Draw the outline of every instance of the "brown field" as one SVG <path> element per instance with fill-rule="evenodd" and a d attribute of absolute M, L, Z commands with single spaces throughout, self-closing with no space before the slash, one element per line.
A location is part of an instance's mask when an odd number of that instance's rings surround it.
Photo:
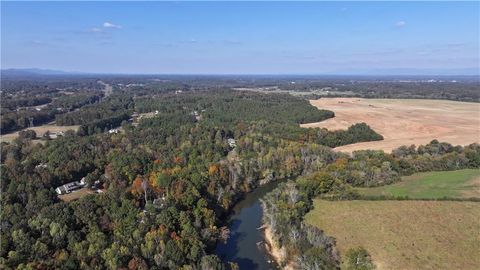
<path fill-rule="evenodd" d="M 306 217 L 306 222 L 322 229 L 328 235 L 335 237 L 337 241 L 337 247 L 342 256 L 350 248 L 362 246 L 371 254 L 372 258 L 378 269 L 460 269 L 467 270 L 480 269 L 480 202 L 432 201 L 334 201 L 314 200 L 314 208 Z"/>
<path fill-rule="evenodd" d="M 64 132 L 68 130 L 72 130 L 77 131 L 79 126 L 80 125 L 68 126 L 57 126 L 53 124 L 45 124 L 47 125 L 38 126 L 25 129 L 23 130 L 33 130 L 37 133 L 37 137 L 40 138 L 46 133 L 46 131 L 54 132 L 58 132 L 62 131 Z M 19 131 L 17 131 L 12 133 L 1 135 L 1 142 L 10 142 L 19 136 L 18 135 Z M 39 140 L 35 140 L 33 141 L 37 141 Z"/>
<path fill-rule="evenodd" d="M 80 198 L 89 194 L 95 194 L 95 191 L 94 191 L 89 188 L 82 188 L 78 190 L 67 194 L 59 195 L 58 196 L 60 199 L 66 202 L 69 202 Z"/>
<path fill-rule="evenodd" d="M 368 149 L 390 151 L 400 146 L 405 145 L 409 146 L 413 144 L 418 145 L 426 144 L 435 139 L 457 145 L 467 145 L 475 142 L 480 143 L 480 103 L 476 103 L 436 100 L 410 99 L 372 99 L 350 98 L 324 98 L 317 100 L 310 100 L 311 104 L 321 109 L 327 109 L 335 112 L 335 117 L 321 122 L 300 125 L 304 127 L 320 127 L 332 130 L 345 129 L 356 123 L 365 122 L 373 129 L 384 137 L 384 141 L 366 142 L 337 147 L 336 150 L 349 152 L 357 150 Z"/>

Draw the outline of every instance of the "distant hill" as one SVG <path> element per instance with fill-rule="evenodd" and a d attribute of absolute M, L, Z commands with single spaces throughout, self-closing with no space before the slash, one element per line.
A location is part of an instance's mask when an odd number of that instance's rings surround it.
<path fill-rule="evenodd" d="M 1 72 L 1 76 L 4 77 L 23 77 L 34 76 L 53 75 L 74 75 L 83 74 L 85 73 L 75 72 L 70 72 L 58 70 L 45 69 L 31 68 L 27 68 L 23 69 L 2 69 Z"/>

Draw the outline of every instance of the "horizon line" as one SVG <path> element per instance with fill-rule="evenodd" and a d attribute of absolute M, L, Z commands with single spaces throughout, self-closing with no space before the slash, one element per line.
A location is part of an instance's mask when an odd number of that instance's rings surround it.
<path fill-rule="evenodd" d="M 343 73 L 342 72 L 334 73 L 336 72 L 316 73 L 187 73 L 153 73 L 147 72 L 143 73 L 129 72 L 100 72 L 78 71 L 67 71 L 59 69 L 39 68 L 4 68 L 0 69 L 2 73 L 6 71 L 16 71 L 28 73 L 32 73 L 29 75 L 55 76 L 64 75 L 115 75 L 160 76 L 362 76 L 366 77 L 375 76 L 461 76 L 480 77 L 480 69 L 477 67 L 472 67 L 470 68 L 444 69 L 435 70 L 438 71 L 450 71 L 470 69 L 477 72 L 477 74 L 462 73 L 454 74 L 426 74 L 419 72 L 418 74 L 412 73 L 408 73 L 408 69 L 416 70 L 412 68 L 399 68 L 400 70 L 404 69 L 406 73 L 380 73 L 376 74 L 372 72 L 368 74 L 360 71 L 357 73 L 353 72 L 351 73 L 347 72 Z M 427 71 L 430 69 L 418 69 L 418 71 Z M 51 72 L 51 74 L 45 74 L 40 72 Z M 386 71 L 393 69 L 382 69 Z M 368 73 L 368 70 L 363 71 Z M 378 71 L 382 70 L 375 70 Z"/>

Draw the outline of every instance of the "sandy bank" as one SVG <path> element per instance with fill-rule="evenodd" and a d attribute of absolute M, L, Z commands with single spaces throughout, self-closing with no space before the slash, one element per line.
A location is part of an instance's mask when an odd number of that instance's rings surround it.
<path fill-rule="evenodd" d="M 295 270 L 294 263 L 290 261 L 288 261 L 286 251 L 284 247 L 280 247 L 275 243 L 271 229 L 269 226 L 264 224 L 262 227 L 264 227 L 264 233 L 266 245 L 266 249 L 270 256 L 275 260 L 276 264 L 280 266 L 280 269 L 291 270 Z M 283 267 L 281 266 L 285 264 L 286 261 L 286 265 Z"/>

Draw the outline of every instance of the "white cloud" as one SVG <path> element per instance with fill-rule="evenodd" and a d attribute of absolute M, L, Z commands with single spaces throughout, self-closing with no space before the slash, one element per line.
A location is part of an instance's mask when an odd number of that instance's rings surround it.
<path fill-rule="evenodd" d="M 404 21 L 399 21 L 395 23 L 395 26 L 400 27 L 402 27 L 406 25 L 406 22 Z"/>
<path fill-rule="evenodd" d="M 120 29 L 123 27 L 120 25 L 114 24 L 110 22 L 104 22 L 103 25 L 103 27 L 108 28 L 113 28 Z"/>
<path fill-rule="evenodd" d="M 102 32 L 102 29 L 95 27 L 94 27 L 89 30 L 92 32 L 97 32 L 95 33 Z"/>

